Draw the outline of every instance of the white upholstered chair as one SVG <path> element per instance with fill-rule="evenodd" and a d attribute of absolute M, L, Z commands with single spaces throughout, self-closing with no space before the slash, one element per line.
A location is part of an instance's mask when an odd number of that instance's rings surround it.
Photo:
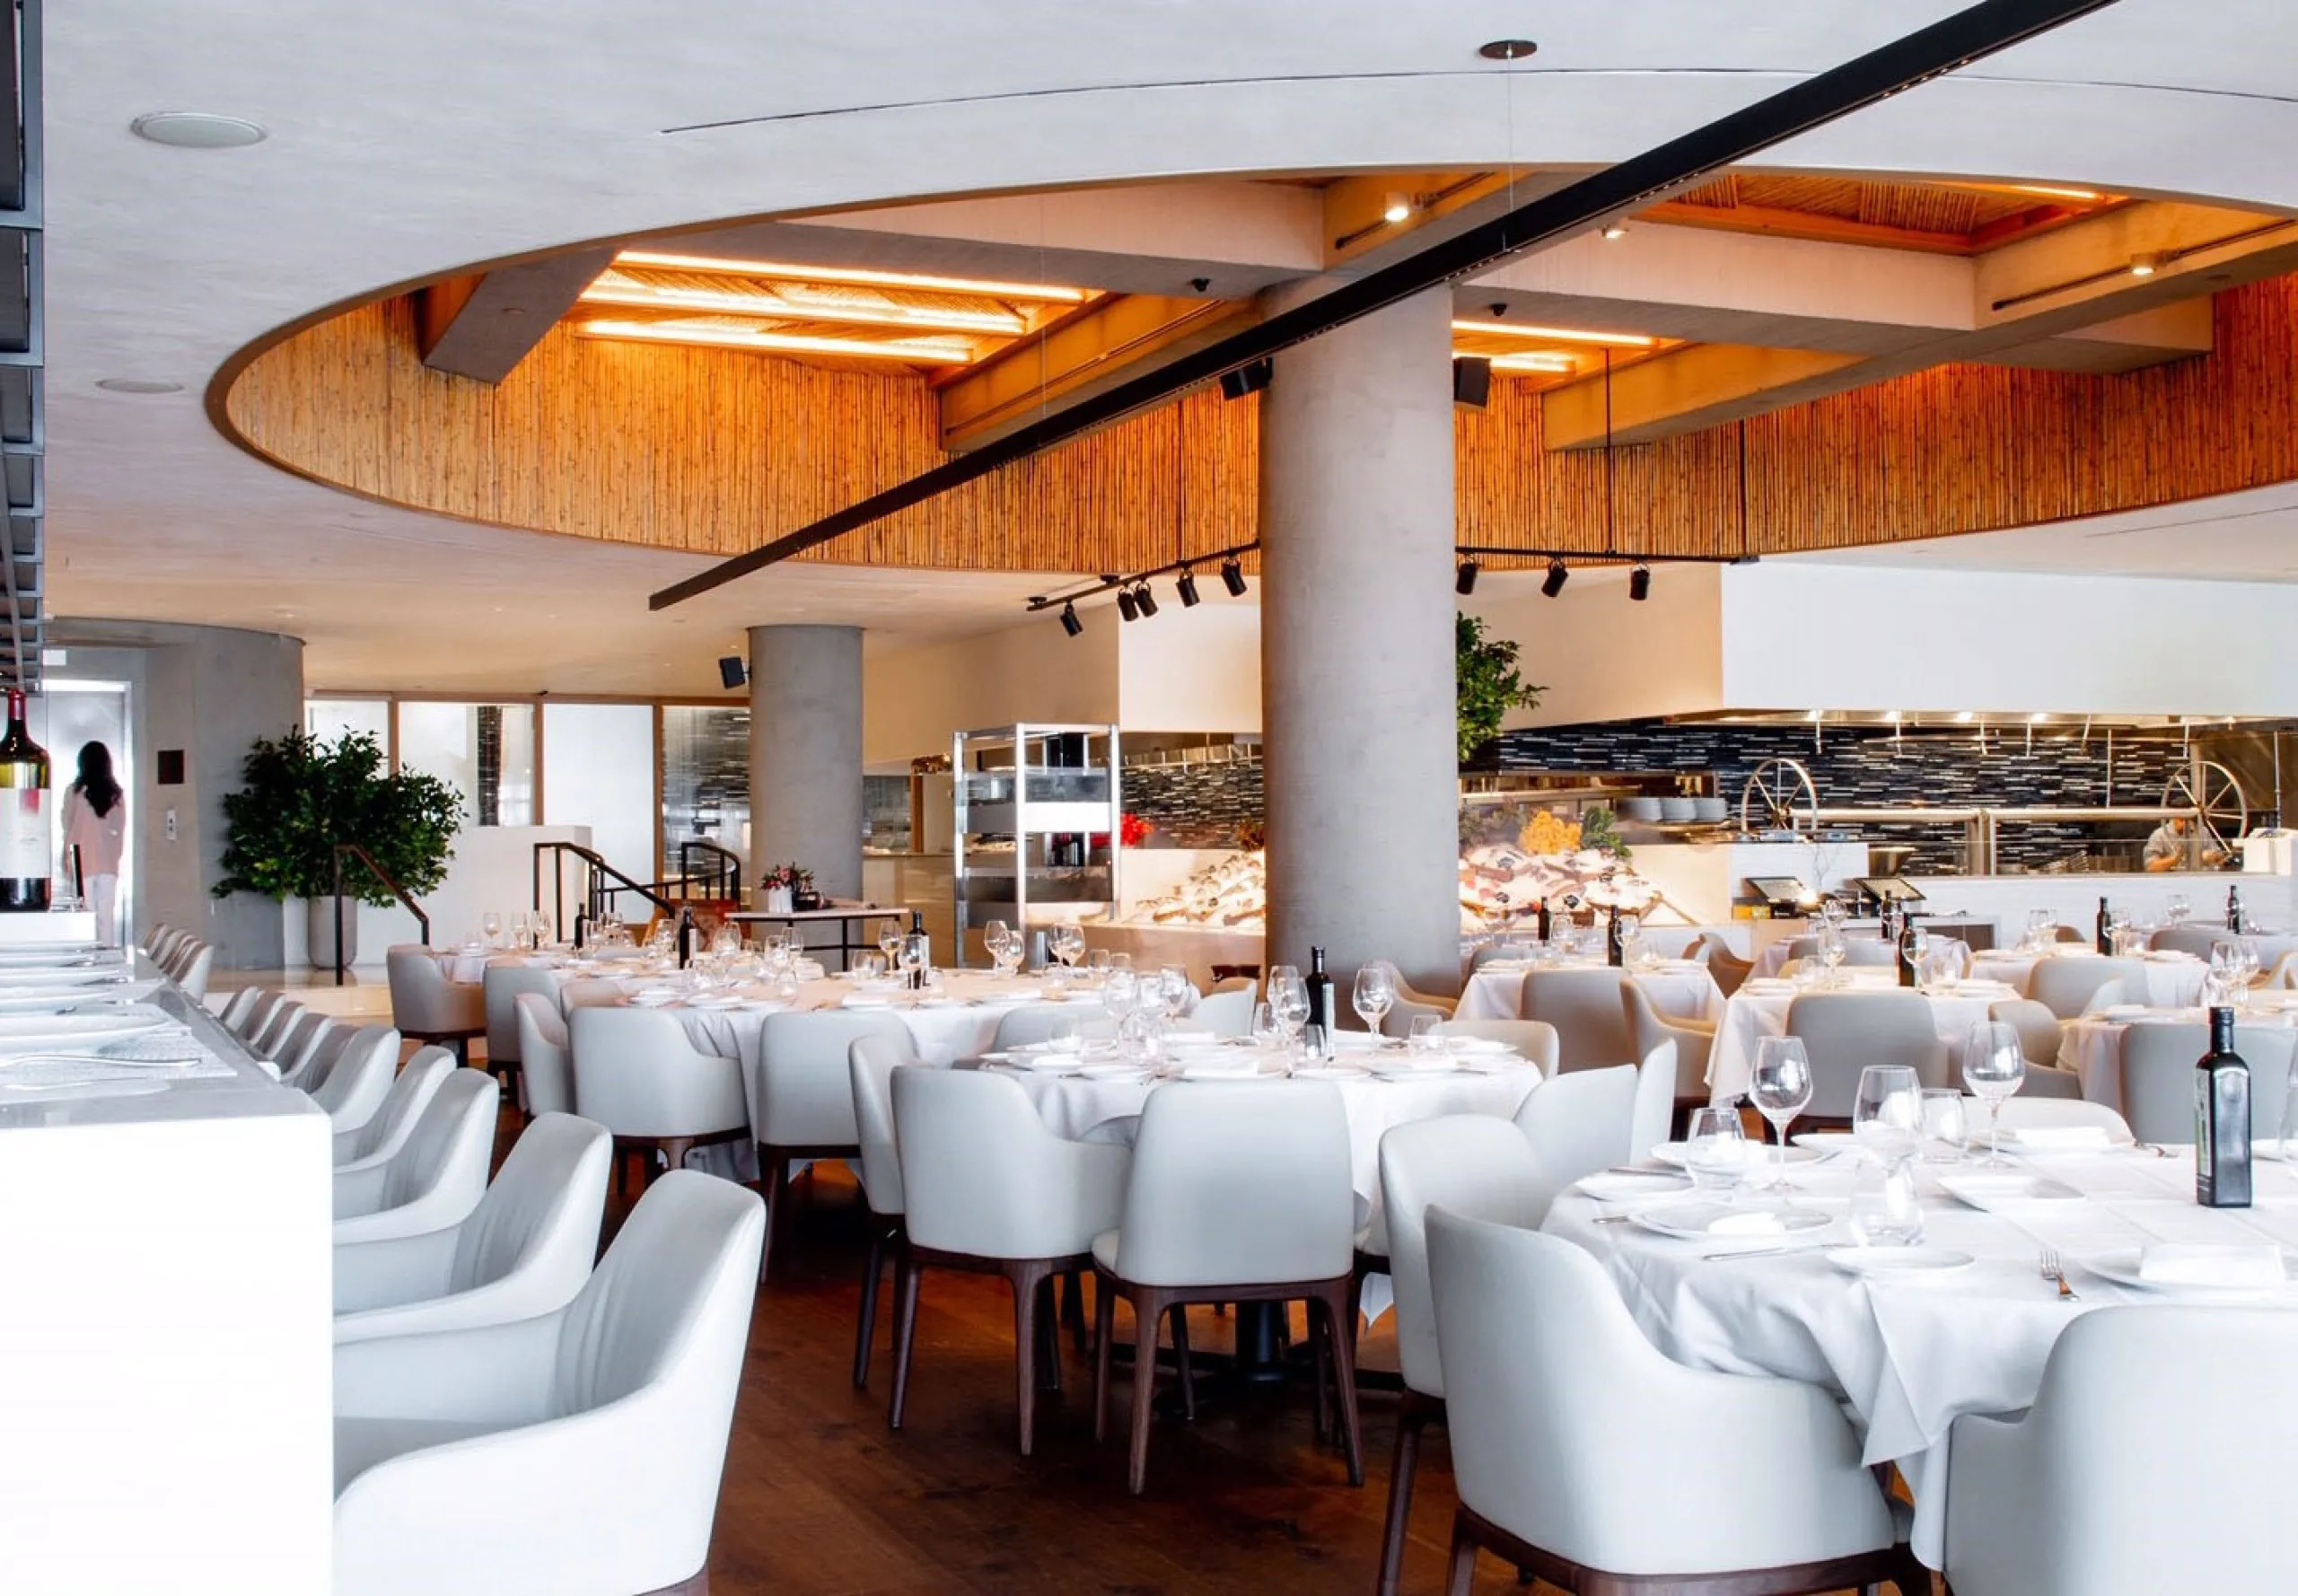
<path fill-rule="evenodd" d="M 1380 1175 L 1395 1301 L 1397 1351 L 1404 1390 L 1399 1412 L 1377 1589 L 1380 1596 L 1396 1596 L 1420 1443 L 1425 1428 L 1443 1418 L 1445 1394 L 1427 1267 L 1425 1214 L 1430 1204 L 1500 1223 L 1535 1227 L 1543 1220 L 1552 1195 L 1527 1139 L 1512 1122 L 1485 1115 L 1458 1115 L 1406 1123 L 1386 1132 L 1380 1144 Z"/>
<path fill-rule="evenodd" d="M 620 1004 L 624 993 L 624 983 L 619 979 L 610 978 L 569 979 L 560 987 L 557 995 L 563 1013 L 570 1018 L 576 1009 L 592 1006 L 615 1006 Z"/>
<path fill-rule="evenodd" d="M 1811 1066 L 1813 1088 L 1811 1101 L 1799 1119 L 1848 1123 L 1853 1112 L 1861 1071 L 1867 1065 L 1900 1065 L 1914 1068 L 1924 1086 L 1943 1087 L 1949 1084 L 1949 1050 L 1938 1035 L 1929 1002 L 1920 991 L 1906 990 L 1821 993 L 1799 995 L 1789 1004 L 1785 1031 L 1803 1040 Z"/>
<path fill-rule="evenodd" d="M 1200 998 L 1189 1017 L 1215 1035 L 1224 1037 L 1241 1037 L 1249 1033 L 1258 995 L 1249 983 L 1233 988 L 1212 992 Z"/>
<path fill-rule="evenodd" d="M 1399 995 L 1391 1006 L 1382 1016 L 1381 1030 L 1384 1035 L 1394 1038 L 1408 1038 L 1412 1022 L 1416 1018 L 1429 1017 L 1445 1023 L 1451 1023 L 1455 1009 L 1408 999 Z"/>
<path fill-rule="evenodd" d="M 1740 958 L 1719 940 L 1711 943 L 1704 934 L 1701 944 L 1706 955 L 1703 960 L 1722 993 L 1727 998 L 1736 993 L 1753 970 L 1752 961 Z"/>
<path fill-rule="evenodd" d="M 2138 960 L 2076 955 L 2042 958 L 2036 962 L 2029 977 L 2026 996 L 2043 1004 L 2061 1021 L 2075 1018 L 2088 1010 L 2100 988 L 2111 981 L 2120 981 L 2123 989 L 2121 996 L 2127 1001 L 2145 1002 L 2148 990 L 2145 966 Z"/>
<path fill-rule="evenodd" d="M 1893 1506 L 1861 1459 L 1860 1440 L 1831 1397 L 1818 1385 L 1688 1369 L 1656 1351 L 1630 1316 L 1600 1263 L 1580 1247 L 1535 1231 L 1450 1213 L 1440 1203 L 1426 1213 L 1429 1262 L 1457 1491 L 1451 1591 L 1467 1592 L 1479 1547 L 1567 1591 L 1611 1593 L 1660 1584 L 1679 1596 L 1829 1592 L 1897 1582 L 1903 1596 L 1928 1596 L 1930 1579 L 1900 1540 Z M 1688 1492 L 1655 1492 L 1654 1484 L 1681 1462 L 1686 1434 L 1730 1435 L 1733 1464 Z"/>
<path fill-rule="evenodd" d="M 548 1110 L 530 1106 L 522 1079 L 523 1056 L 515 1001 L 520 994 L 543 995 L 556 1006 L 557 982 L 553 970 L 528 965 L 489 964 L 480 982 L 487 1049 L 486 1066 L 504 1081 L 506 1093 L 515 1104 L 535 1114 Z"/>
<path fill-rule="evenodd" d="M 1555 1027 L 1540 1020 L 1463 1020 L 1455 1018 L 1443 1021 L 1441 1035 L 1481 1038 L 1501 1041 L 1540 1069 L 1544 1078 L 1557 1073 L 1561 1042 Z"/>
<path fill-rule="evenodd" d="M 1649 1155 L 1649 1147 L 1632 1147 L 1640 1073 L 1636 1065 L 1622 1065 L 1603 1069 L 1568 1073 L 1544 1083 L 1526 1098 L 1514 1117 L 1515 1125 L 1531 1147 L 1547 1191 L 1539 1202 L 1543 1214 L 1557 1192 L 1577 1180 L 1628 1159 L 1642 1160 Z"/>
<path fill-rule="evenodd" d="M 1143 1109 L 1119 1225 L 1092 1241 L 1100 1330 L 1096 1381 L 1096 1438 L 1105 1435 L 1115 1301 L 1123 1296 L 1136 1321 L 1128 1486 L 1135 1495 L 1145 1488 L 1158 1322 L 1172 1308 L 1193 1302 L 1307 1301 L 1319 1373 L 1316 1399 L 1323 1418 L 1326 1364 L 1333 1369 L 1350 1483 L 1362 1482 L 1361 1443 L 1347 1311 L 1356 1230 L 1346 1118 L 1338 1089 L 1326 1082 L 1190 1083 L 1153 1091 Z M 908 1163 L 913 1241 L 920 1236 L 917 1188 Z"/>
<path fill-rule="evenodd" d="M 374 1118 L 390 1092 L 398 1068 L 402 1039 L 389 1026 L 359 1027 L 311 1095 L 312 1102 L 328 1114 L 332 1130 L 336 1135 L 360 1130 Z"/>
<path fill-rule="evenodd" d="M 895 1069 L 917 1063 L 908 1049 L 887 1037 L 873 1035 L 858 1038 L 849 1046 L 849 1076 L 858 1141 L 861 1177 L 870 1216 L 870 1241 L 858 1306 L 853 1382 L 857 1389 L 865 1387 L 873 1345 L 878 1298 L 886 1263 L 893 1259 L 899 1274 L 908 1267 L 904 1259 L 906 1201 L 893 1120 L 890 1079 Z"/>
<path fill-rule="evenodd" d="M 1625 978 L 1618 969 L 1534 969 L 1524 976 L 1520 1011 L 1522 1017 L 1554 1025 L 1559 1037 L 1558 1068 L 1566 1072 L 1631 1063 L 1640 1056 L 1629 1033 L 1620 992 Z"/>
<path fill-rule="evenodd" d="M 2138 1138 L 2153 1144 L 2192 1144 L 2195 1132 L 2195 1063 L 2209 1048 L 2207 1024 L 2135 1024 L 2124 1030 L 2120 1052 L 2120 1097 L 2123 1114 Z M 2252 1136 L 2262 1140 L 2280 1135 L 2293 1057 L 2294 1032 L 2277 1027 L 2237 1024 L 2234 1048 L 2249 1066 Z"/>
<path fill-rule="evenodd" d="M 2288 1313 L 2267 1307 L 2150 1305 L 2099 1308 L 2072 1321 L 2055 1342 L 2033 1404 L 2020 1416 L 1961 1416 L 1952 1427 L 1944 1530 L 1946 1574 L 1957 1596 L 2152 1596 L 2160 1592 L 2266 1592 L 2298 1588 L 2298 1547 L 2282 1522 L 2288 1434 L 2298 1419 L 2298 1373 Z"/>
<path fill-rule="evenodd" d="M 205 1001 L 213 966 L 214 950 L 212 945 L 201 940 L 192 944 L 190 951 L 172 974 L 187 997 L 196 1003 Z"/>
<path fill-rule="evenodd" d="M 391 947 L 386 952 L 386 971 L 395 1025 L 406 1038 L 451 1046 L 461 1061 L 468 1062 L 469 1042 L 487 1034 L 483 990 L 479 984 L 451 981 L 428 947 L 412 944 Z"/>
<path fill-rule="evenodd" d="M 455 1067 L 452 1056 L 442 1048 L 428 1046 L 418 1049 L 390 1081 L 382 1102 L 364 1124 L 356 1129 L 337 1133 L 334 1138 L 335 1168 L 338 1173 L 384 1162 L 403 1146 L 430 1100 Z"/>
<path fill-rule="evenodd" d="M 588 1278 L 596 1257 L 611 1153 L 611 1137 L 602 1126 L 555 1112 L 531 1120 L 472 1212 L 460 1223 L 428 1232 L 337 1247 L 334 1257 L 335 1337 L 338 1345 L 384 1337 L 506 1323 L 556 1311 L 572 1299 Z"/>
<path fill-rule="evenodd" d="M 1050 1302 L 1055 1278 L 1089 1267 L 1093 1239 L 1119 1222 L 1130 1156 L 1121 1146 L 1069 1141 L 1052 1133 L 1015 1080 L 987 1071 L 894 1067 L 890 1088 L 907 1232 L 897 1312 L 894 1381 L 888 1419 L 894 1429 L 903 1423 L 921 1280 L 929 1267 L 1001 1274 L 1013 1290 L 1020 1451 L 1031 1451 L 1036 1389 L 1049 1371 L 1057 1376 L 1059 1352 Z"/>
<path fill-rule="evenodd" d="M 2133 1139 L 2132 1129 L 2122 1115 L 2105 1104 L 2081 1100 L 2049 1097 L 2029 1098 L 2022 1085 L 2020 1094 L 2004 1101 L 1999 1111 L 1999 1124 L 2004 1132 L 2083 1127 L 2092 1127 L 2103 1133 L 2110 1142 L 2127 1143 Z M 1967 1123 L 1980 1134 L 1984 1134 L 1987 1119 L 1983 1103 L 1968 1104 Z"/>
<path fill-rule="evenodd" d="M 240 988 L 226 1000 L 217 1013 L 218 1022 L 236 1036 L 241 1036 L 248 1017 L 268 995 L 261 988 L 250 986 Z"/>
<path fill-rule="evenodd" d="M 2183 951 L 2206 960 L 2219 942 L 2228 939 L 2228 933 L 2221 926 L 2191 923 L 2180 923 L 2164 926 L 2153 932 L 2147 942 L 2151 951 Z"/>
<path fill-rule="evenodd" d="M 376 1164 L 335 1175 L 333 1185 L 334 1240 L 337 1245 L 423 1233 L 460 1223 L 478 1203 L 486 1187 L 496 1128 L 499 1091 L 493 1078 L 480 1071 L 457 1069 L 435 1090 L 399 1152 Z"/>
<path fill-rule="evenodd" d="M 1000 1020 L 991 1046 L 995 1051 L 1043 1044 L 1066 1022 L 1075 1024 L 1082 1035 L 1091 1038 L 1105 1038 L 1116 1035 L 1116 1024 L 1097 1004 L 1070 1002 L 1059 1004 L 1031 1004 L 1011 1009 Z M 1248 1008 L 1246 1017 L 1249 1030 L 1251 1009 Z"/>
<path fill-rule="evenodd" d="M 790 1179 L 793 1163 L 803 1167 L 818 1157 L 858 1158 L 859 1135 L 855 1118 L 849 1052 L 855 1039 L 879 1036 L 914 1056 L 914 1041 L 899 1019 L 886 1012 L 823 1010 L 768 1015 L 762 1029 L 759 1057 L 747 1078 L 748 1128 L 756 1144 L 761 1188 L 768 1206 L 768 1232 L 759 1267 L 768 1269 L 777 1246 L 786 1246 L 794 1216 Z"/>
<path fill-rule="evenodd" d="M 1449 1018 L 1456 1010 L 1458 998 L 1441 994 L 1426 992 L 1416 988 L 1391 960 L 1381 960 L 1373 961 L 1390 972 L 1397 1002 L 1400 1004 L 1409 1003 L 1434 1010 Z"/>
<path fill-rule="evenodd" d="M 344 1022 L 325 1014 L 312 1014 L 309 1023 L 299 1025 L 285 1044 L 280 1056 L 274 1059 L 284 1083 L 315 1092 L 343 1049 L 330 1041 L 338 1032 L 347 1029 Z"/>
<path fill-rule="evenodd" d="M 274 1010 L 259 1033 L 250 1040 L 251 1049 L 276 1063 L 285 1057 L 292 1057 L 302 1032 L 327 1022 L 327 1015 L 291 1000 Z"/>
<path fill-rule="evenodd" d="M 1673 1106 L 1680 1110 L 1706 1103 L 1710 1097 L 1706 1083 L 1709 1058 L 1715 1034 L 1714 1023 L 1691 1022 L 1662 1015 L 1639 984 L 1631 978 L 1619 984 L 1630 1039 L 1638 1059 L 1648 1057 L 1662 1041 L 1672 1042 L 1678 1073 L 1672 1093 Z"/>
<path fill-rule="evenodd" d="M 654 1179 L 657 1154 L 666 1169 L 680 1168 L 690 1148 L 741 1139 L 749 1128 L 741 1064 L 737 1060 L 697 1050 L 676 1017 L 653 1009 L 592 1006 L 574 1010 L 568 1022 L 575 1113 L 605 1126 L 613 1134 L 618 1152 L 641 1154 L 645 1182 Z"/>
<path fill-rule="evenodd" d="M 570 1040 L 566 1018 L 553 994 L 522 991 L 513 995 L 513 1021 L 519 1034 L 520 1075 L 529 1113 L 573 1112 L 574 1093 Z"/>
<path fill-rule="evenodd" d="M 755 1193 L 697 1171 L 672 1171 L 645 1192 L 588 1282 L 565 1308 L 511 1324 L 362 1342 L 336 1349 L 335 1596 L 618 1596 L 681 1585 L 704 1570 L 749 1332 L 764 1215 Z"/>
<path fill-rule="evenodd" d="M 1651 1149 L 1671 1139 L 1678 1115 L 1681 1075 L 1675 1040 L 1663 1038 L 1654 1042 L 1636 1067 L 1636 1083 L 1630 1111 L 1629 1156 L 1633 1161 L 1648 1157 Z"/>

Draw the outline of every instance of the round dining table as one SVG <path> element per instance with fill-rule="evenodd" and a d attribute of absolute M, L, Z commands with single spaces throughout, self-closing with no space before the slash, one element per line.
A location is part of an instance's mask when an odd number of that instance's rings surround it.
<path fill-rule="evenodd" d="M 1914 1495 L 1913 1549 L 1928 1566 L 1942 1567 L 1950 1426 L 1959 1414 L 2014 1412 L 2033 1403 L 2053 1345 L 2073 1319 L 2095 1308 L 2132 1302 L 2243 1301 L 2298 1309 L 2298 1290 L 2240 1294 L 2143 1287 L 2109 1281 L 2093 1265 L 2132 1265 L 2143 1250 L 2171 1243 L 2298 1248 L 2298 1179 L 2289 1166 L 2264 1160 L 2256 1166 L 2257 1200 L 2250 1210 L 2207 1210 L 2195 1205 L 2192 1155 L 2124 1147 L 2017 1159 L 2013 1177 L 2046 1176 L 2061 1189 L 2055 1199 L 2013 1195 L 2022 1178 L 1987 1190 L 1974 1165 L 1917 1164 L 1927 1250 L 1969 1258 L 1960 1267 L 1887 1275 L 1853 1273 L 1846 1213 L 1863 1153 L 1846 1152 L 1794 1170 L 1793 1201 L 1828 1216 L 1827 1228 L 1792 1236 L 1676 1239 L 1624 1217 L 1685 1198 L 1673 1193 L 1607 1203 L 1575 1188 L 1557 1199 L 1542 1228 L 1584 1248 L 1604 1265 L 1634 1319 L 1662 1353 L 1690 1367 L 1815 1383 L 1838 1399 L 1859 1432 L 1868 1464 L 1896 1463 Z M 2046 1246 L 2058 1252 L 2073 1297 L 2039 1271 Z M 1962 1185 L 1985 1209 L 1950 1195 L 1949 1185 Z M 1739 1199 L 1751 1208 L 1772 1200 L 1759 1194 Z"/>
<path fill-rule="evenodd" d="M 1712 1022 L 1720 1015 L 1725 1000 L 1706 965 L 1688 960 L 1664 960 L 1645 969 L 1622 972 L 1643 990 L 1662 1017 Z M 1521 1019 L 1525 975 L 1539 969 L 1606 969 L 1601 961 L 1582 960 L 1546 963 L 1495 960 L 1474 971 L 1464 985 L 1457 1010 L 1458 1019 Z"/>
<path fill-rule="evenodd" d="M 1746 1095 L 1759 1039 L 1785 1034 L 1790 1007 L 1796 997 L 1829 991 L 1877 995 L 1901 992 L 1889 969 L 1847 966 L 1838 971 L 1838 987 L 1803 987 L 1789 980 L 1750 978 L 1726 1001 L 1709 1056 L 1707 1083 L 1716 1101 Z M 1972 979 L 1940 985 L 1922 993 L 1930 1009 L 1936 1034 L 1947 1048 L 1952 1079 L 1959 1079 L 1960 1057 L 1971 1025 L 1988 1019 L 1991 1004 L 2018 995 L 2013 988 L 2001 983 Z"/>

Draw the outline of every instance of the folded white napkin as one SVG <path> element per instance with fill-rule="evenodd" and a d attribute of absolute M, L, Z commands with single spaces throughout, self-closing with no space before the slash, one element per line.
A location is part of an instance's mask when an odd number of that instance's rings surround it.
<path fill-rule="evenodd" d="M 2271 1288 L 2285 1285 L 2286 1278 L 2281 1249 L 2270 1244 L 2209 1243 L 2159 1243 L 2147 1246 L 2141 1254 L 2139 1278 L 2153 1285 L 2243 1288 Z"/>
<path fill-rule="evenodd" d="M 1768 1236 L 1786 1233 L 1776 1214 L 1763 1210 L 1747 1210 L 1726 1214 L 1714 1220 L 1707 1227 L 1707 1233 L 1715 1236 Z"/>
<path fill-rule="evenodd" d="M 2106 1127 L 2095 1125 L 2074 1126 L 2037 1126 L 2003 1130 L 2001 1140 L 2005 1146 L 2036 1152 L 2104 1151 L 2113 1144 Z"/>

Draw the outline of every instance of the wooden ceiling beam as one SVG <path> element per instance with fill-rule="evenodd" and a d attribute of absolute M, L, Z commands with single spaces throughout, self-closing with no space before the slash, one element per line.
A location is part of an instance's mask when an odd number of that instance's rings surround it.
<path fill-rule="evenodd" d="M 575 304 L 583 289 L 610 263 L 615 252 L 611 248 L 573 251 L 475 276 L 451 278 L 416 292 L 414 297 L 419 351 L 424 364 L 434 370 L 491 384 L 500 383 Z"/>
<path fill-rule="evenodd" d="M 1865 384 L 1871 362 L 1857 355 L 1722 344 L 1694 345 L 1612 367 L 1609 410 L 1611 438 L 1618 444 L 1637 443 L 1701 429 Z M 1605 375 L 1600 372 L 1550 389 L 1541 396 L 1542 441 L 1550 451 L 1601 447 L 1608 433 Z"/>

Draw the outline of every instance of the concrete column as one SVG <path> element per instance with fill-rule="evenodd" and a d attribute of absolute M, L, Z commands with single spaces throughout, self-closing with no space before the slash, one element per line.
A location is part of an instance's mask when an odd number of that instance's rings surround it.
<path fill-rule="evenodd" d="M 1311 945 L 1322 945 L 1343 992 L 1355 967 L 1373 958 L 1391 959 L 1417 987 L 1459 989 L 1454 638 L 1454 428 L 1451 384 L 1451 292 L 1434 289 L 1276 356 L 1272 383 L 1261 395 L 1259 452 L 1263 701 L 1269 891 L 1267 961 L 1308 967 Z"/>
<path fill-rule="evenodd" d="M 848 627 L 789 625 L 752 627 L 749 631 L 751 704 L 750 754 L 751 884 L 773 864 L 794 862 L 812 872 L 818 891 L 850 899 L 861 896 L 864 813 L 862 737 L 863 667 L 861 629 Z"/>

